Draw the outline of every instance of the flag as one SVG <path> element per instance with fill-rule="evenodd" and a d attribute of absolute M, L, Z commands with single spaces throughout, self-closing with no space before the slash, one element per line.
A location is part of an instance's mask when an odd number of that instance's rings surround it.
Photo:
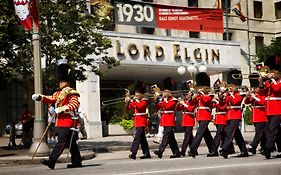
<path fill-rule="evenodd" d="M 32 30 L 32 19 L 30 11 L 30 0 L 14 0 L 14 3 L 15 11 L 22 26 L 27 30 Z"/>
<path fill-rule="evenodd" d="M 239 1 L 236 5 L 238 7 L 233 8 L 232 10 L 239 18 L 242 22 L 245 22 L 246 20 L 246 18 L 241 11 L 241 5 Z"/>
<path fill-rule="evenodd" d="M 214 4 L 215 8 L 220 9 L 222 9 L 222 4 L 221 0 L 216 0 L 215 2 L 215 6 Z"/>

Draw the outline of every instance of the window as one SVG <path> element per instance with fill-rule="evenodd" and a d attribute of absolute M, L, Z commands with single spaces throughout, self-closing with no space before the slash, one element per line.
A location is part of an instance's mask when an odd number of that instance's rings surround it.
<path fill-rule="evenodd" d="M 199 38 L 200 36 L 200 32 L 194 32 L 190 31 L 189 33 L 189 37 L 192 38 Z"/>
<path fill-rule="evenodd" d="M 280 19 L 281 17 L 281 2 L 276 2 L 275 5 L 275 15 L 276 19 Z"/>
<path fill-rule="evenodd" d="M 263 11 L 262 2 L 258 1 L 254 1 L 254 17 L 257 18 L 262 18 L 263 14 Z"/>
<path fill-rule="evenodd" d="M 223 34 L 223 40 L 227 40 L 227 33 L 225 31 Z M 233 40 L 232 39 L 232 33 L 230 32 L 228 32 L 229 41 Z"/>
<path fill-rule="evenodd" d="M 257 53 L 259 49 L 263 47 L 264 45 L 264 37 L 260 36 L 255 36 L 255 40 L 256 52 Z"/>
<path fill-rule="evenodd" d="M 198 7 L 198 0 L 188 0 L 188 7 Z"/>
<path fill-rule="evenodd" d="M 230 14 L 231 10 L 231 0 L 227 0 L 223 0 L 221 1 L 223 10 L 229 14 Z M 227 8 L 226 5 L 226 1 L 227 1 Z"/>
<path fill-rule="evenodd" d="M 136 27 L 136 31 L 137 33 L 146 34 L 154 34 L 155 28 L 140 27 Z"/>

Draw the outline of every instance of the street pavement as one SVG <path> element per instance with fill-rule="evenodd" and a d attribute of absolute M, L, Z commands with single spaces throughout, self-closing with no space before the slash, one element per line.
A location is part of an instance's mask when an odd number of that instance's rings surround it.
<path fill-rule="evenodd" d="M 154 137 L 148 138 L 152 159 L 146 160 L 138 159 L 142 154 L 140 149 L 137 156 L 137 160 L 132 160 L 128 158 L 130 148 L 133 138 L 131 135 L 124 135 L 120 136 L 111 136 L 100 138 L 83 140 L 79 140 L 80 149 L 83 156 L 83 168 L 71 169 L 66 169 L 66 162 L 69 162 L 69 158 L 66 157 L 67 149 L 63 154 L 58 164 L 56 164 L 55 170 L 50 170 L 49 168 L 39 164 L 40 160 L 48 157 L 36 157 L 35 161 L 31 162 L 31 158 L 28 153 L 28 149 L 22 149 L 10 150 L 7 148 L 8 140 L 8 136 L 0 137 L 0 174 L 3 175 L 17 174 L 22 175 L 44 174 L 69 175 L 73 174 L 77 175 L 96 174 L 121 174 L 125 175 L 144 174 L 198 174 L 202 175 L 207 174 L 214 174 L 218 175 L 222 174 L 237 175 L 237 173 L 253 175 L 260 175 L 264 174 L 273 175 L 281 175 L 281 159 L 277 159 L 274 157 L 276 153 L 273 154 L 273 159 L 267 160 L 259 154 L 245 158 L 238 158 L 236 157 L 239 152 L 237 145 L 236 148 L 236 154 L 230 155 L 228 159 L 225 159 L 221 157 L 210 158 L 206 157 L 207 149 L 203 140 L 198 150 L 199 154 L 196 158 L 188 157 L 173 159 L 168 158 L 172 154 L 168 146 L 166 149 L 162 159 L 160 159 L 152 153 L 160 145 L 153 143 Z M 244 135 L 246 142 L 251 142 L 255 132 L 245 132 Z M 180 148 L 183 138 L 183 133 L 176 133 L 175 135 Z M 21 139 L 16 139 L 17 144 L 19 144 Z M 213 136 L 216 133 L 212 132 Z"/>

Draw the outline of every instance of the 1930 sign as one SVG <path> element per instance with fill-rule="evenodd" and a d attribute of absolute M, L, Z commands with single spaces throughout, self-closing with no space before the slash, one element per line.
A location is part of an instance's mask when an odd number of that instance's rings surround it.
<path fill-rule="evenodd" d="M 141 27 L 160 28 L 180 30 L 187 30 L 201 32 L 213 32 L 222 33 L 224 32 L 223 21 L 223 10 L 219 9 L 201 8 L 192 8 L 175 6 L 171 6 L 158 4 L 154 4 L 136 1 L 128 1 L 114 0 L 114 19 L 116 24 L 133 25 Z"/>

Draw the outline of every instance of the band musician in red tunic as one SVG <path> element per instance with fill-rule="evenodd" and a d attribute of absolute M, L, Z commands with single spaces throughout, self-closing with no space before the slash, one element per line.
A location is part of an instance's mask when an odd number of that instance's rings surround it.
<path fill-rule="evenodd" d="M 143 94 L 145 93 L 145 86 L 144 82 L 140 81 L 136 83 L 135 90 L 135 95 L 133 99 L 126 99 L 125 102 L 125 107 L 127 111 L 132 110 L 134 113 L 134 126 L 136 129 L 135 137 L 132 143 L 131 148 L 131 153 L 128 157 L 135 160 L 139 146 L 140 144 L 142 149 L 143 155 L 139 157 L 141 158 L 139 159 L 150 159 L 151 157 L 148 144 L 145 133 L 145 128 L 147 127 L 148 121 L 148 100 L 147 98 L 143 98 Z"/>

